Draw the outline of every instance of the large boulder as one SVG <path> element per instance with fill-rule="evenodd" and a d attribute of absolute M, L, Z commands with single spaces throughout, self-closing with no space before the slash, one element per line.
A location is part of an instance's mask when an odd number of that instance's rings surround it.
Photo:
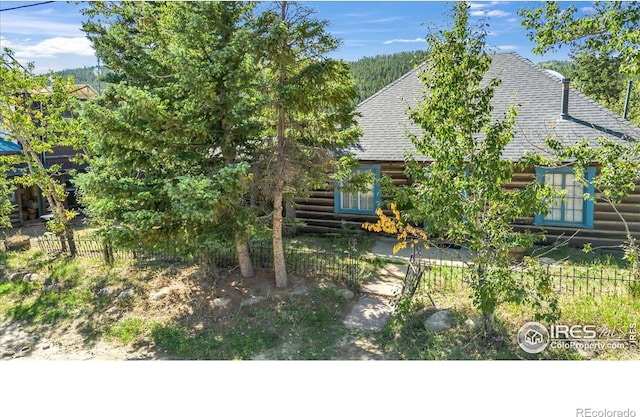
<path fill-rule="evenodd" d="M 455 320 L 454 316 L 452 312 L 448 310 L 440 310 L 427 318 L 425 322 L 426 326 L 428 330 L 434 333 L 441 333 L 449 330 L 455 326 Z"/>
<path fill-rule="evenodd" d="M 295 296 L 299 296 L 308 295 L 310 292 L 309 288 L 306 285 L 302 284 L 295 287 L 292 292 L 291 295 Z"/>
<path fill-rule="evenodd" d="M 346 300 L 350 300 L 354 298 L 354 293 L 348 289 L 341 289 L 337 291 L 337 294 L 341 297 Z"/>

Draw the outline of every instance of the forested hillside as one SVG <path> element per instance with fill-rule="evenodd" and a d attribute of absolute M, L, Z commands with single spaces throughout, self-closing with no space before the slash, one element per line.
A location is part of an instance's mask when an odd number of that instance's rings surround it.
<path fill-rule="evenodd" d="M 372 57 L 365 57 L 351 63 L 352 71 L 355 81 L 359 102 L 369 97 L 382 88 L 414 68 L 418 64 L 423 61 L 426 56 L 426 51 L 416 51 L 414 52 L 404 52 L 388 55 L 379 55 Z"/>
<path fill-rule="evenodd" d="M 103 81 L 99 81 L 97 77 L 94 72 L 97 67 L 93 66 L 91 67 L 87 67 L 71 69 L 67 69 L 60 71 L 58 71 L 55 73 L 65 78 L 72 76 L 75 84 L 88 84 L 92 87 L 97 91 L 103 90 L 107 85 L 107 83 Z M 100 68 L 104 72 L 104 68 Z"/>
<path fill-rule="evenodd" d="M 566 61 L 552 60 L 538 63 L 539 66 L 543 68 L 553 70 L 559 73 L 568 78 L 573 78 L 575 70 L 575 64 L 570 61 Z"/>

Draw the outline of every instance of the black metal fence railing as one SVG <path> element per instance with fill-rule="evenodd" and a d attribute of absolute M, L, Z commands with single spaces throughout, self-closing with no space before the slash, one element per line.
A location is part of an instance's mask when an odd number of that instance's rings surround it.
<path fill-rule="evenodd" d="M 76 256 L 81 257 L 100 259 L 109 262 L 116 260 L 134 260 L 142 262 L 164 262 L 175 263 L 204 262 L 211 266 L 226 268 L 232 268 L 238 264 L 235 248 L 215 248 L 204 250 L 193 256 L 183 256 L 161 251 L 155 251 L 133 250 L 114 247 L 103 243 L 99 239 L 75 238 Z M 285 259 L 288 272 L 296 274 L 328 276 L 346 282 L 348 286 L 357 289 L 359 275 L 364 261 L 353 248 L 345 251 L 319 249 L 284 245 Z M 249 251 L 254 267 L 264 269 L 273 269 L 273 251 L 271 242 L 256 242 L 249 245 Z M 64 254 L 68 252 L 57 237 L 52 235 L 44 235 L 37 239 L 40 249 L 49 255 L 54 256 Z"/>
<path fill-rule="evenodd" d="M 515 279 L 533 286 L 542 279 L 548 279 L 554 291 L 559 294 L 582 296 L 590 296 L 611 295 L 640 297 L 640 278 L 634 270 L 602 266 L 585 266 L 539 265 L 535 267 L 521 266 L 515 266 L 510 269 L 510 273 L 515 275 Z M 424 274 L 422 282 L 425 290 L 431 292 L 442 292 L 453 291 L 468 286 L 476 271 L 472 265 L 456 262 L 445 262 L 426 259 L 422 261 Z"/>

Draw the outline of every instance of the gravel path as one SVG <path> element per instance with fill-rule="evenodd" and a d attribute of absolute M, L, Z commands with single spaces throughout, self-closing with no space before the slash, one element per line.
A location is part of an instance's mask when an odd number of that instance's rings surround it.
<path fill-rule="evenodd" d="M 71 330 L 61 334 L 52 335 L 33 332 L 22 324 L 10 321 L 1 321 L 0 326 L 0 359 L 5 360 L 117 360 L 148 360 L 159 359 L 155 354 L 145 349 L 137 350 L 103 341 L 87 343 L 80 334 Z"/>

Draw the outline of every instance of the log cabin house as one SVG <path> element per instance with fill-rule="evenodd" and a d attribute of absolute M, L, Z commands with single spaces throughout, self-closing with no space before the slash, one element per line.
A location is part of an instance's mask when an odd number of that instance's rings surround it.
<path fill-rule="evenodd" d="M 597 137 L 604 137 L 620 143 L 640 140 L 640 129 L 570 86 L 569 80 L 552 71 L 545 70 L 515 53 L 500 53 L 493 56 L 492 64 L 484 79 L 497 78 L 501 80 L 492 100 L 492 117 L 496 119 L 503 116 L 510 105 L 517 104 L 518 110 L 514 139 L 505 149 L 502 157 L 515 162 L 526 152 L 547 153 L 545 141 L 551 134 L 566 145 L 586 138 L 594 144 Z M 357 109 L 363 134 L 354 152 L 361 164 L 359 169 L 372 171 L 377 179 L 384 175 L 391 177 L 394 184 L 400 186 L 406 184 L 404 157 L 407 151 L 415 155 L 415 149 L 407 137 L 406 131 L 420 132 L 410 121 L 405 110 L 418 102 L 423 88 L 417 76 L 424 66 L 419 66 L 362 102 Z M 545 217 L 533 212 L 529 218 L 520 219 L 513 225 L 516 230 L 544 231 L 547 244 L 574 235 L 569 244 L 579 246 L 590 242 L 595 247 L 620 244 L 625 238 L 624 226 L 613 208 L 601 201 L 584 200 L 583 192 L 594 193 L 594 189 L 585 189 L 574 181 L 572 169 L 536 167 L 533 171 L 515 173 L 510 188 L 520 188 L 535 178 L 552 183 L 555 187 L 568 190 L 565 201 L 554 205 Z M 346 193 L 333 186 L 313 192 L 308 199 L 295 201 L 295 219 L 303 224 L 302 231 L 321 233 L 337 232 L 345 228 L 360 229 L 363 222 L 376 222 L 375 211 L 384 199 L 377 184 L 372 184 L 368 192 Z M 640 186 L 616 207 L 627 221 L 634 236 L 640 239 Z M 593 177 L 598 170 L 595 166 L 587 169 L 586 178 Z M 427 163 L 426 159 L 417 155 L 417 159 Z"/>
<path fill-rule="evenodd" d="M 19 184 L 10 199 L 14 206 L 10 219 L 13 227 L 19 227 L 29 221 L 40 220 L 41 216 L 50 213 L 47 201 L 41 194 L 40 190 L 35 185 L 26 189 Z M 59 174 L 61 182 L 65 182 L 66 191 L 68 194 L 66 204 L 69 208 L 77 205 L 75 194 L 76 188 L 70 181 L 70 171 L 83 169 L 70 160 L 77 153 L 73 148 L 66 146 L 56 146 L 51 153 L 42 153 L 41 158 L 45 168 L 58 163 L 61 167 Z M 72 93 L 82 102 L 95 98 L 99 94 L 94 88 L 87 84 L 73 86 Z M 17 141 L 4 138 L 0 136 L 0 154 L 15 154 L 21 152 L 21 148 Z M 19 176 L 25 170 L 27 166 L 16 166 L 14 170 L 7 173 L 8 177 Z M 70 111 L 65 113 L 65 117 L 74 117 Z"/>

